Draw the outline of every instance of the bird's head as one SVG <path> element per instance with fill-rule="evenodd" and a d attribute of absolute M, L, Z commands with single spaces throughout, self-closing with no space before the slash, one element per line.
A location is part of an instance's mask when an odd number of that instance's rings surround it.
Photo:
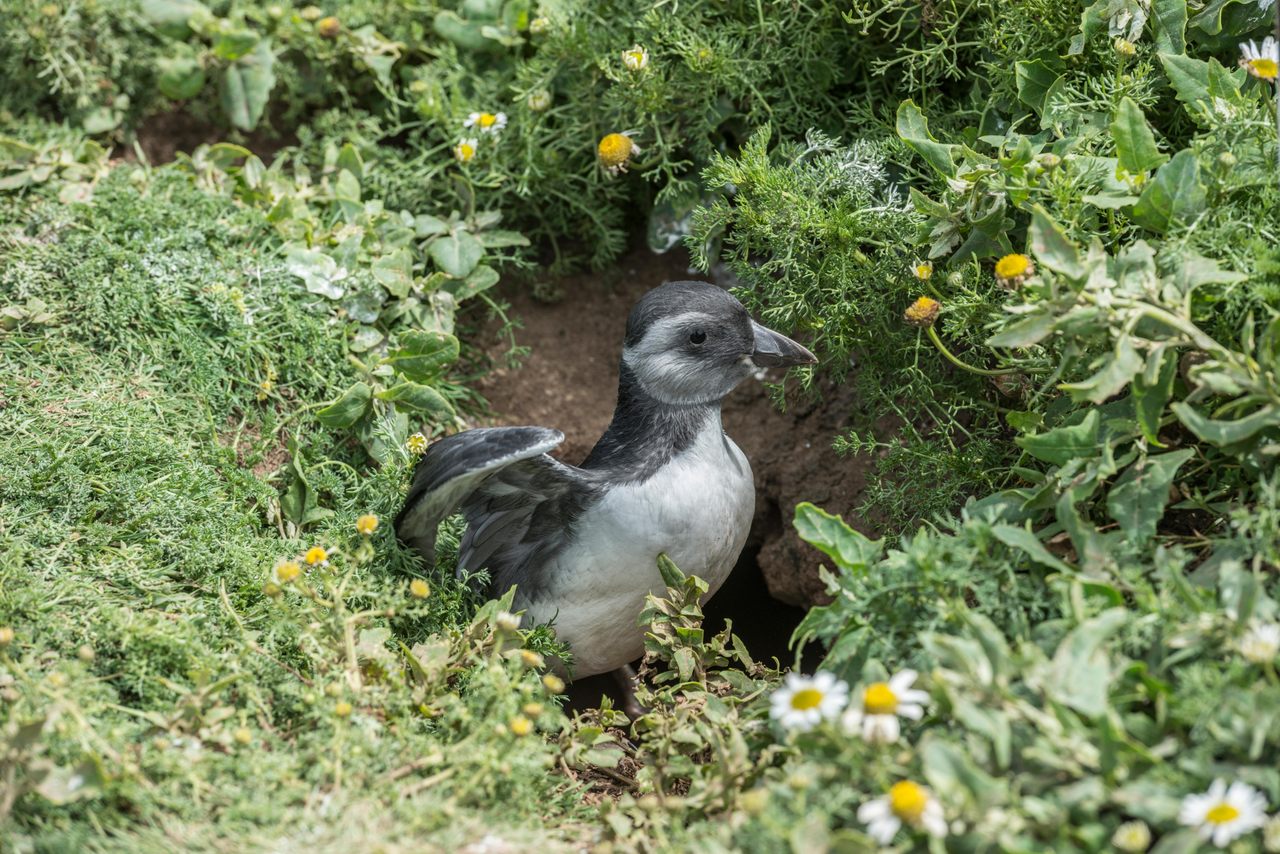
<path fill-rule="evenodd" d="M 752 320 L 744 306 L 727 291 L 706 282 L 683 281 L 667 283 L 646 293 L 629 314 L 622 360 L 647 394 L 664 403 L 682 405 L 713 403 L 725 397 L 737 384 L 759 368 L 813 364 L 818 360 L 802 345 Z"/>

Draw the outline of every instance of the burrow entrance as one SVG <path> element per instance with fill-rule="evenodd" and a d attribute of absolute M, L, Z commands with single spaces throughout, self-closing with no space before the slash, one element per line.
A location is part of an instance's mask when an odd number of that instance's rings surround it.
<path fill-rule="evenodd" d="M 783 413 L 770 401 L 762 383 L 748 380 L 724 402 L 724 428 L 750 459 L 757 487 L 757 511 L 750 538 L 735 571 L 706 608 L 708 631 L 719 631 L 727 618 L 755 658 L 766 661 L 775 657 L 786 667 L 794 660 L 787 642 L 809 606 L 827 601 L 817 570 L 826 557 L 796 537 L 791 523 L 796 503 L 808 500 L 831 512 L 847 515 L 860 504 L 872 460 L 865 457 L 843 458 L 831 450 L 832 439 L 845 429 L 856 402 L 850 388 L 828 383 L 819 402 L 790 399 Z M 483 330 L 480 342 L 493 361 L 493 369 L 477 381 L 476 389 L 490 401 L 496 424 L 523 424 L 555 427 L 567 436 L 558 456 L 571 463 L 580 463 L 609 423 L 616 396 L 617 370 L 626 318 L 631 306 L 646 291 L 668 280 L 708 278 L 688 270 L 688 254 L 678 250 L 659 256 L 641 247 L 624 256 L 606 272 L 578 274 L 532 287 L 529 281 L 505 286 L 499 295 L 510 304 L 508 315 L 521 326 L 515 333 L 516 343 L 531 350 L 518 369 L 507 369 L 502 358 L 509 344 L 494 321 Z M 608 676 L 579 681 L 573 695 L 580 705 L 591 705 L 614 687 Z M 806 652 L 806 664 L 816 664 L 817 650 Z"/>

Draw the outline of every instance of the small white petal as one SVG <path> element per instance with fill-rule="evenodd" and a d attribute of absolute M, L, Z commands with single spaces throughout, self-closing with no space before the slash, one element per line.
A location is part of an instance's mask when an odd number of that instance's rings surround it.
<path fill-rule="evenodd" d="M 896 695 L 901 696 L 904 691 L 908 690 L 915 681 L 918 675 L 916 671 L 910 669 L 906 669 L 892 676 L 888 683 L 890 689 Z"/>
<path fill-rule="evenodd" d="M 891 813 L 888 797 L 880 797 L 862 804 L 857 810 L 857 818 L 860 822 L 869 823 L 889 817 Z"/>
<path fill-rule="evenodd" d="M 915 720 L 919 720 L 923 717 L 924 711 L 922 706 L 912 703 L 900 703 L 897 709 L 897 713 L 903 717 Z"/>

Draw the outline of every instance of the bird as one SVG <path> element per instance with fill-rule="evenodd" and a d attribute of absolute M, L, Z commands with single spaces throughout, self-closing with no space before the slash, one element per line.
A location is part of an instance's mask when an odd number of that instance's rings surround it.
<path fill-rule="evenodd" d="M 722 428 L 721 405 L 726 396 L 745 379 L 765 368 L 814 364 L 818 359 L 801 344 L 753 320 L 741 302 L 726 290 L 707 282 L 674 280 L 645 292 L 627 317 L 620 364 L 617 400 L 610 424 L 581 464 L 575 467 L 549 455 L 565 440 L 560 430 L 536 426 L 488 427 L 462 431 L 431 443 L 419 461 L 394 526 L 399 540 L 434 565 L 438 524 L 459 509 L 467 521 L 456 561 L 459 577 L 488 569 L 489 595 L 502 595 L 515 585 L 514 605 L 526 625 L 550 624 L 571 652 L 574 679 L 613 671 L 623 687 L 629 713 L 635 714 L 632 662 L 643 654 L 644 631 L 637 623 L 647 595 L 665 589 L 656 561 L 663 552 L 685 572 L 705 580 L 709 599 L 726 580 L 744 547 L 754 514 L 755 490 L 749 460 Z"/>

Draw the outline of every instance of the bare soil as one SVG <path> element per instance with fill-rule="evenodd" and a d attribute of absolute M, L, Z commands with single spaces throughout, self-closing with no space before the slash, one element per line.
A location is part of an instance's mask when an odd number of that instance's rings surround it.
<path fill-rule="evenodd" d="M 731 617 L 741 634 L 768 635 L 761 650 L 747 642 L 756 655 L 785 651 L 785 638 L 808 606 L 827 601 L 817 570 L 825 557 L 797 537 L 791 524 L 796 503 L 809 500 L 872 535 L 874 530 L 850 512 L 861 503 L 872 458 L 840 457 L 830 447 L 857 405 L 851 388 L 830 383 L 821 389 L 821 402 L 805 401 L 799 393 L 789 393 L 784 412 L 772 404 L 762 383 L 748 380 L 724 402 L 724 429 L 750 458 L 757 486 L 757 511 L 750 542 L 733 577 L 709 608 L 709 616 L 724 602 L 718 617 Z M 532 351 L 517 370 L 500 366 L 505 345 L 490 329 L 488 350 L 498 365 L 476 387 L 490 402 L 498 423 L 549 426 L 563 431 L 567 439 L 558 453 L 566 462 L 580 463 L 607 426 L 615 403 L 621 342 L 629 309 L 644 292 L 668 280 L 707 278 L 688 270 L 688 256 L 681 251 L 658 256 L 641 247 L 625 256 L 608 272 L 573 275 L 555 283 L 559 301 L 539 301 L 528 284 L 505 287 L 502 297 L 511 303 L 511 315 L 523 324 L 515 339 Z"/>

